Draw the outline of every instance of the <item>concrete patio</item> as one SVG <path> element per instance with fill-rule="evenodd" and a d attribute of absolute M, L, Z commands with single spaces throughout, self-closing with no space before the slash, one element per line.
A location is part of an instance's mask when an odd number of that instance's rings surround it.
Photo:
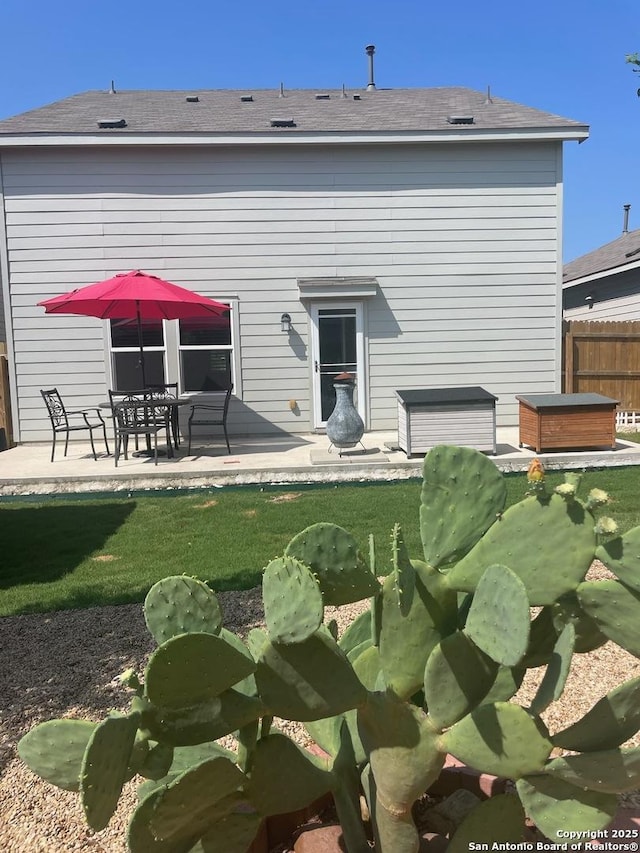
<path fill-rule="evenodd" d="M 113 457 L 103 453 L 94 461 L 89 443 L 71 442 L 66 459 L 62 447 L 56 448 L 56 460 L 50 461 L 51 447 L 50 442 L 17 446 L 0 454 L 0 496 L 18 495 L 215 487 L 229 485 L 364 481 L 384 481 L 421 477 L 422 457 L 408 458 L 397 446 L 397 432 L 367 432 L 363 438 L 364 450 L 359 447 L 339 455 L 337 450 L 329 451 L 329 442 L 325 434 L 286 435 L 263 437 L 231 437 L 231 455 L 220 442 L 192 448 L 192 454 L 187 457 L 184 443 L 175 458 L 160 457 L 157 467 L 149 458 L 121 458 L 116 469 Z M 576 469 L 617 466 L 640 465 L 640 445 L 619 439 L 614 450 L 607 449 L 567 452 L 560 451 L 537 454 L 547 469 Z M 536 455 L 531 449 L 518 447 L 518 431 L 516 427 L 497 429 L 497 455 L 489 456 L 503 472 L 525 470 Z"/>

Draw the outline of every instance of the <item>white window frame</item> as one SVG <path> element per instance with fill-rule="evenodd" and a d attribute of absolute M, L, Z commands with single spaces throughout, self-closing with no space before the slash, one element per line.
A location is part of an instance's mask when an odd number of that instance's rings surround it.
<path fill-rule="evenodd" d="M 146 347 L 145 352 L 163 351 L 165 382 L 178 382 L 179 393 L 184 393 L 182 378 L 182 365 L 180 355 L 179 330 L 178 321 L 164 321 L 163 322 L 164 347 Z M 240 353 L 239 316 L 239 301 L 237 297 L 221 297 L 213 297 L 219 301 L 229 305 L 231 309 L 231 366 L 232 380 L 234 387 L 234 397 L 242 400 L 242 377 Z M 139 352 L 139 347 L 123 347 L 113 348 L 111 341 L 111 329 L 110 320 L 104 320 L 105 353 L 107 366 L 107 381 L 110 388 L 114 388 L 114 367 L 113 354 L 119 352 Z M 183 347 L 188 350 L 193 347 Z M 210 349 L 206 345 L 203 349 Z"/>
<path fill-rule="evenodd" d="M 364 322 L 364 302 L 355 300 L 319 300 L 311 302 L 310 308 L 311 328 L 311 359 L 312 379 L 313 429 L 324 429 L 326 424 L 321 415 L 321 397 L 320 376 L 315 367 L 321 362 L 319 349 L 320 339 L 319 327 L 320 311 L 349 309 L 353 311 L 356 323 L 356 356 L 357 372 L 356 405 L 358 412 L 366 425 L 368 421 L 367 413 L 368 409 L 368 387 Z"/>
<path fill-rule="evenodd" d="M 111 327 L 112 320 L 105 320 L 107 348 L 108 356 L 108 387 L 114 389 L 115 377 L 114 358 L 116 354 L 123 353 L 132 353 L 139 354 L 140 350 L 139 346 L 121 347 L 116 347 L 112 346 Z M 170 336 L 168 333 L 168 322 L 163 320 L 162 325 L 164 346 L 160 347 L 144 347 L 144 353 L 161 352 L 163 355 L 163 363 L 165 382 L 172 381 L 169 379 L 168 360 L 169 342 Z"/>
<path fill-rule="evenodd" d="M 230 322 L 231 342 L 227 345 L 181 345 L 180 340 L 180 333 L 179 320 L 175 322 L 175 333 L 179 390 L 180 394 L 208 393 L 185 388 L 183 367 L 181 355 L 182 351 L 215 351 L 230 352 L 231 380 L 234 387 L 234 396 L 241 397 L 241 388 L 239 363 L 238 346 L 239 337 L 237 301 L 229 298 L 211 297 L 221 302 L 228 305 L 230 309 Z"/>

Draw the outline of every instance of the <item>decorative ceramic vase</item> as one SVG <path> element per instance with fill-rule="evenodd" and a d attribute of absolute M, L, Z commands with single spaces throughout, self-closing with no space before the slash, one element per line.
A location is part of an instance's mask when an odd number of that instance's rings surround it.
<path fill-rule="evenodd" d="M 340 449 L 353 448 L 360 440 L 364 432 L 364 423 L 353 403 L 353 395 L 355 384 L 353 379 L 335 382 L 333 386 L 336 393 L 336 401 L 334 409 L 326 423 L 326 432 L 329 439 L 334 446 Z"/>

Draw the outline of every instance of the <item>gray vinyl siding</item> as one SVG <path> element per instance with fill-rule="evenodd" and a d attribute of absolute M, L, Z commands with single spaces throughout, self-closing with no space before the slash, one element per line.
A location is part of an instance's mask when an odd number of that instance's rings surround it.
<path fill-rule="evenodd" d="M 568 320 L 608 320 L 613 321 L 640 320 L 640 269 L 635 269 L 564 289 L 564 317 Z M 593 307 L 589 308 L 586 296 L 593 295 Z"/>
<path fill-rule="evenodd" d="M 498 397 L 498 426 L 517 422 L 515 395 L 557 390 L 558 365 L 559 143 L 480 144 L 259 147 L 4 150 L 2 154 L 20 441 L 46 440 L 50 435 L 38 389 L 55 385 L 76 405 L 88 406 L 106 398 L 109 381 L 103 323 L 91 318 L 45 315 L 36 301 L 138 267 L 215 298 L 238 297 L 242 399 L 234 400 L 229 421 L 235 433 L 306 432 L 312 427 L 309 304 L 300 300 L 298 278 L 372 275 L 379 283 L 379 295 L 364 300 L 369 430 L 397 428 L 395 389 L 479 384 Z M 280 331 L 281 312 L 290 313 L 294 328 L 289 338 Z"/>

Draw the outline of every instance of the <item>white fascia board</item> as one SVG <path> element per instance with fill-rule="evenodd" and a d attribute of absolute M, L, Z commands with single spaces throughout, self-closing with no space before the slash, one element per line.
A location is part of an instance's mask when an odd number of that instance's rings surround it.
<path fill-rule="evenodd" d="M 281 133 L 168 134 L 145 133 L 137 134 L 54 134 L 0 135 L 0 147 L 123 146 L 148 146 L 163 145 L 186 146 L 239 145 L 364 144 L 379 143 L 478 142 L 523 141 L 582 141 L 588 138 L 589 132 L 586 126 L 572 127 L 540 128 L 505 130 L 477 130 L 413 132 L 337 132 Z"/>
<path fill-rule="evenodd" d="M 594 273 L 563 283 L 563 289 L 565 289 L 585 283 L 596 281 L 604 278 L 609 277 L 640 268 L 640 259 L 627 264 L 621 265 Z"/>

